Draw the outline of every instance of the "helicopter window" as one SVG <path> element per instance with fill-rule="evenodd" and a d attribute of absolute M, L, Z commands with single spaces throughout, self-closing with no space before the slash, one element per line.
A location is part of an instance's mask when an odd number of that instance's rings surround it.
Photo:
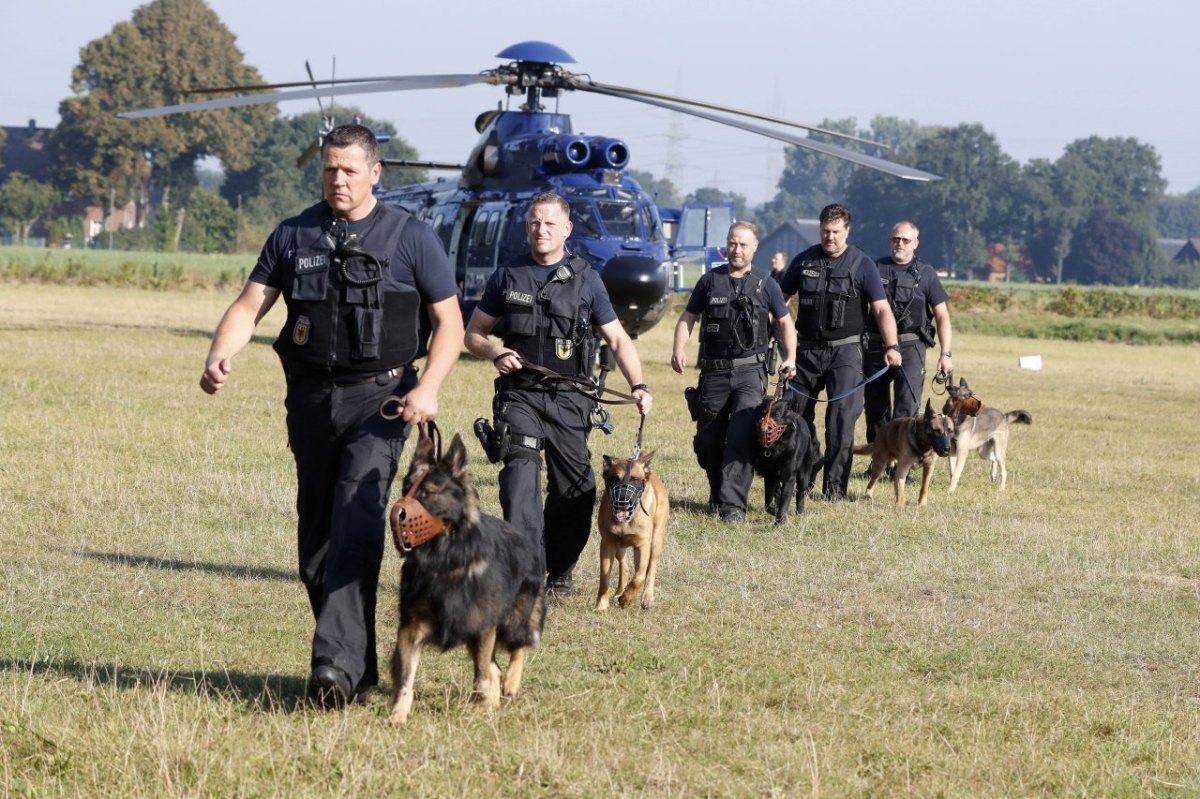
<path fill-rule="evenodd" d="M 593 205 L 589 201 L 579 200 L 573 200 L 569 202 L 571 209 L 571 219 L 573 226 L 573 235 L 588 238 L 600 238 L 602 234 L 600 228 Z"/>
<path fill-rule="evenodd" d="M 644 204 L 640 206 L 643 227 L 647 232 L 647 239 L 653 241 L 659 241 L 664 239 L 663 230 L 657 215 L 654 211 L 654 207 L 648 204 Z"/>
<path fill-rule="evenodd" d="M 500 217 L 500 211 L 493 211 L 487 215 L 487 226 L 484 244 L 489 247 L 495 243 L 497 229 Z"/>
<path fill-rule="evenodd" d="M 608 202 L 602 201 L 597 203 L 604 226 L 610 235 L 615 237 L 632 238 L 638 238 L 637 210 L 635 204 L 630 202 Z"/>
<path fill-rule="evenodd" d="M 482 243 L 486 231 L 488 214 L 478 214 L 474 220 L 470 237 L 470 246 L 476 246 Z"/>

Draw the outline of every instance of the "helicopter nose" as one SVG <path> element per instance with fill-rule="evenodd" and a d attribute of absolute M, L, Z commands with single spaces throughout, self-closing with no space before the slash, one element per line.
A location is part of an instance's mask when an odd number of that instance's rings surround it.
<path fill-rule="evenodd" d="M 602 279 L 620 321 L 630 335 L 636 335 L 649 329 L 660 320 L 667 310 L 669 295 L 669 266 L 649 257 L 637 255 L 620 255 L 608 260 L 601 274 Z"/>

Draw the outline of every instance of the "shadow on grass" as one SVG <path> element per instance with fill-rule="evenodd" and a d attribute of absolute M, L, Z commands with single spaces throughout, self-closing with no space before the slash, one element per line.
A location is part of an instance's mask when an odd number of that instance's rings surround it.
<path fill-rule="evenodd" d="M 78 554 L 90 559 L 133 567 L 180 571 L 194 571 L 241 578 L 250 580 L 259 579 L 290 581 L 299 582 L 299 577 L 297 572 L 286 572 L 278 569 L 248 565 L 221 564 L 192 561 L 181 561 L 154 556 L 117 552 L 100 552 L 84 550 Z"/>
<path fill-rule="evenodd" d="M 87 685 L 112 686 L 121 690 L 154 690 L 160 688 L 210 699 L 240 704 L 255 712 L 292 713 L 309 709 L 307 701 L 307 679 L 303 677 L 245 673 L 237 671 L 203 672 L 174 672 L 168 669 L 155 669 L 99 663 L 83 663 L 73 660 L 26 662 L 10 658 L 0 658 L 0 670 L 53 679 L 66 677 Z"/>

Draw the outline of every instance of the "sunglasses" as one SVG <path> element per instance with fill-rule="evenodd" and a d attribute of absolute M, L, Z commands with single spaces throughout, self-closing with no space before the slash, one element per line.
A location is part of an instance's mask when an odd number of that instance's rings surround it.
<path fill-rule="evenodd" d="M 914 240 L 912 238 L 900 237 L 895 236 L 891 238 L 891 242 L 896 243 L 900 243 L 907 244 L 912 242 Z"/>

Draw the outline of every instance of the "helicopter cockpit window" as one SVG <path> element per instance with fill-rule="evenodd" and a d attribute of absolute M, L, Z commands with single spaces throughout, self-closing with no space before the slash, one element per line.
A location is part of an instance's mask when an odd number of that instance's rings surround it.
<path fill-rule="evenodd" d="M 603 223 L 610 236 L 628 238 L 637 238 L 639 234 L 637 220 L 637 209 L 635 204 L 631 202 L 602 201 L 597 203 Z"/>
<path fill-rule="evenodd" d="M 660 241 L 665 239 L 661 223 L 654 207 L 649 204 L 642 204 L 640 207 L 643 227 L 647 232 L 647 239 L 651 241 Z"/>
<path fill-rule="evenodd" d="M 569 204 L 571 209 L 571 219 L 573 227 L 572 235 L 587 238 L 600 238 L 602 235 L 594 207 L 591 202 L 584 200 L 570 200 Z"/>
<path fill-rule="evenodd" d="M 487 226 L 488 215 L 481 213 L 476 215 L 473 224 L 470 236 L 470 245 L 475 246 L 479 245 L 483 242 Z"/>

